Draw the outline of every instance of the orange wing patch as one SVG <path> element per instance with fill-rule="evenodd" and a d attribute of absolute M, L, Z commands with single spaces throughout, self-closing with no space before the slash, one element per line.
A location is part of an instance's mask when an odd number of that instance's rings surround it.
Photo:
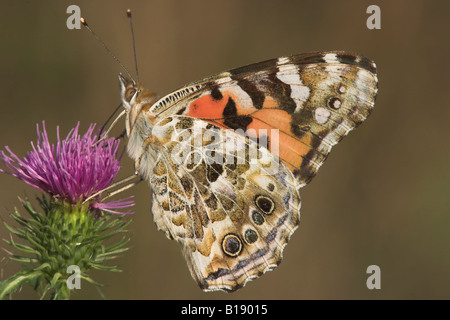
<path fill-rule="evenodd" d="M 258 109 L 253 106 L 241 105 L 242 100 L 231 90 L 220 91 L 214 88 L 210 93 L 203 95 L 190 103 L 186 115 L 192 117 L 203 119 L 217 126 L 227 129 L 242 129 L 251 138 L 259 141 L 266 136 L 267 138 L 267 146 L 270 151 L 279 156 L 280 160 L 291 170 L 299 169 L 305 160 L 308 153 L 312 150 L 311 141 L 311 135 L 307 134 L 301 137 L 296 136 L 292 131 L 291 127 L 292 115 L 286 111 L 281 109 L 278 102 L 270 96 L 266 96 L 262 109 Z M 278 147 L 272 145 L 274 139 L 278 139 Z M 274 129 L 278 129 L 277 137 L 275 137 Z"/>
<path fill-rule="evenodd" d="M 227 101 L 228 100 L 222 99 L 215 100 L 211 94 L 206 94 L 195 100 L 190 103 L 188 111 L 187 116 L 203 119 L 219 119 L 223 117 L 223 111 L 226 105 Z"/>
<path fill-rule="evenodd" d="M 278 155 L 281 161 L 285 163 L 292 171 L 300 168 L 306 156 L 312 148 L 310 135 L 305 135 L 300 138 L 295 135 L 291 129 L 292 116 L 286 111 L 281 109 L 276 101 L 270 97 L 266 97 L 262 109 L 258 110 L 251 115 L 253 120 L 247 127 L 250 136 L 253 138 L 260 138 L 262 132 L 261 129 L 266 129 L 268 136 L 268 149 Z M 272 129 L 278 129 L 278 148 L 270 144 L 274 141 Z M 252 136 L 250 135 L 256 132 L 257 136 Z"/>
<path fill-rule="evenodd" d="M 191 102 L 187 111 L 185 114 L 188 116 L 206 120 L 211 123 L 227 129 L 234 129 L 241 128 L 242 118 L 258 110 L 251 105 L 246 104 L 239 95 L 238 92 L 233 92 L 232 88 L 229 90 L 225 90 L 221 91 L 217 89 L 212 89 L 210 93 L 205 94 Z M 236 125 L 233 125 L 233 119 L 237 120 Z M 215 120 L 212 122 L 207 120 Z"/>
<path fill-rule="evenodd" d="M 305 157 L 312 148 L 311 145 L 311 135 L 306 135 L 301 138 L 295 137 L 289 126 L 290 122 L 282 122 L 279 118 L 275 118 L 277 114 L 284 114 L 289 116 L 285 111 L 279 110 L 261 110 L 254 114 L 253 121 L 248 127 L 248 135 L 253 138 L 259 138 L 266 132 L 259 129 L 266 129 L 268 140 L 268 149 L 275 154 L 279 156 L 280 160 L 283 162 L 292 170 L 300 168 Z M 278 148 L 273 143 L 274 139 L 278 139 Z M 278 137 L 275 137 L 274 129 L 278 129 Z M 272 118 L 274 121 L 268 123 Z M 281 123 L 278 128 L 277 123 Z M 257 136 L 252 136 L 256 132 Z"/>

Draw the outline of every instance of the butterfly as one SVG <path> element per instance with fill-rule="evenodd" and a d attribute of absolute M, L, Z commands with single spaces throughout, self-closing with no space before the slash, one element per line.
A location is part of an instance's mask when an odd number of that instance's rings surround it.
<path fill-rule="evenodd" d="M 242 287 L 249 281 L 273 269 L 281 262 L 284 248 L 299 224 L 301 200 L 299 190 L 311 181 L 327 157 L 332 147 L 367 118 L 374 107 L 378 83 L 375 63 L 368 58 L 347 52 L 332 51 L 302 54 L 274 59 L 242 67 L 191 83 L 159 99 L 140 84 L 122 75 L 119 76 L 122 103 L 126 112 L 127 151 L 135 163 L 136 173 L 149 183 L 151 189 L 153 218 L 156 225 L 168 238 L 180 242 L 190 273 L 204 291 L 234 291 Z"/>

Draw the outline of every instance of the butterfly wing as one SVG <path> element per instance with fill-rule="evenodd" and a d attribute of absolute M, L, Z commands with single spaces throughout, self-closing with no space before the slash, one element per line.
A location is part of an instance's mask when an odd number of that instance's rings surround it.
<path fill-rule="evenodd" d="M 192 275 L 204 290 L 236 290 L 250 280 L 275 267 L 281 260 L 283 249 L 299 222 L 300 199 L 298 188 L 308 183 L 315 175 L 334 145 L 366 119 L 373 108 L 377 90 L 377 78 L 375 64 L 367 58 L 344 52 L 319 52 L 275 59 L 232 70 L 188 85 L 164 97 L 143 112 L 139 121 L 141 129 L 133 129 L 129 145 L 133 158 L 137 158 L 136 169 L 151 184 L 153 195 L 153 211 L 155 224 L 170 238 L 181 242 Z M 235 142 L 243 150 L 257 150 L 256 154 L 239 155 L 236 150 L 228 147 Z M 201 131 L 207 131 L 218 140 L 209 141 Z M 260 142 L 266 140 L 266 149 Z M 154 119 L 161 120 L 153 126 Z M 152 130 L 146 121 L 151 121 Z"/>
<path fill-rule="evenodd" d="M 189 85 L 161 99 L 152 106 L 150 112 L 160 117 L 165 117 L 176 114 L 202 119 L 218 126 L 235 130 L 239 129 L 255 140 L 265 137 L 270 148 L 295 175 L 300 186 L 306 185 L 315 175 L 334 145 L 366 119 L 373 109 L 377 91 L 376 63 L 364 57 L 345 52 L 318 52 L 274 59 L 228 71 Z M 272 134 L 277 134 L 278 145 L 272 149 Z"/>
<path fill-rule="evenodd" d="M 276 267 L 281 261 L 283 248 L 298 225 L 299 219 L 300 200 L 295 179 L 291 172 L 275 155 L 245 136 L 219 127 L 202 120 L 183 116 L 171 116 L 162 120 L 153 127 L 151 139 L 144 150 L 137 169 L 150 184 L 153 192 L 153 210 L 154 220 L 160 230 L 164 231 L 168 237 L 182 243 L 185 256 L 192 276 L 205 291 L 221 290 L 233 291 L 243 286 L 248 281 Z"/>

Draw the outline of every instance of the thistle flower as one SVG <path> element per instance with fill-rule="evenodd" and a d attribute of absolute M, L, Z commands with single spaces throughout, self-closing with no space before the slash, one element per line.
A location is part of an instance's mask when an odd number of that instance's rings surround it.
<path fill-rule="evenodd" d="M 0 172 L 7 173 L 44 192 L 58 199 L 64 200 L 74 205 L 87 199 L 93 195 L 109 186 L 118 174 L 120 167 L 120 158 L 116 158 L 120 141 L 113 138 L 106 139 L 99 142 L 98 133 L 94 134 L 95 125 L 91 124 L 87 132 L 82 136 L 78 135 L 79 123 L 69 133 L 65 139 L 61 140 L 58 126 L 57 131 L 57 145 L 49 143 L 44 121 L 42 133 L 37 124 L 37 132 L 38 138 L 36 146 L 31 142 L 32 148 L 22 160 L 12 152 L 8 146 L 4 147 L 9 152 L 8 156 L 4 151 L 0 151 L 0 159 L 10 171 L 0 169 Z M 126 199 L 118 200 L 108 203 L 102 203 L 99 195 L 94 200 L 91 207 L 110 212 L 121 213 L 113 209 L 120 209 L 132 206 L 133 202 Z"/>
<path fill-rule="evenodd" d="M 16 209 L 12 216 L 23 228 L 15 229 L 6 224 L 6 228 L 13 234 L 24 240 L 27 244 L 18 244 L 11 240 L 4 240 L 20 252 L 29 254 L 25 256 L 14 254 L 9 257 L 13 260 L 33 265 L 0 283 L 0 299 L 10 294 L 24 283 L 32 283 L 42 290 L 44 295 L 50 291 L 53 299 L 67 299 L 70 294 L 66 281 L 70 275 L 66 271 L 67 267 L 75 265 L 81 270 L 81 278 L 97 285 L 85 272 L 92 268 L 119 271 L 113 267 L 102 266 L 103 261 L 113 258 L 115 254 L 125 251 L 124 245 L 129 241 L 124 238 L 110 247 L 104 246 L 103 241 L 118 233 L 124 232 L 129 222 L 122 221 L 121 216 L 111 219 L 110 213 L 132 213 L 119 211 L 134 205 L 130 197 L 109 202 L 102 202 L 101 191 L 111 185 L 119 172 L 121 156 L 117 157 L 120 141 L 113 138 L 101 139 L 93 123 L 82 137 L 79 133 L 79 122 L 69 133 L 66 138 L 61 140 L 58 127 L 56 144 L 50 144 L 44 122 L 42 131 L 37 127 L 38 138 L 36 145 L 32 143 L 32 148 L 22 160 L 7 147 L 5 152 L 0 150 L 0 159 L 8 169 L 0 171 L 9 174 L 44 192 L 48 195 L 38 199 L 43 213 L 36 211 L 28 200 L 21 203 L 32 218 L 25 221 Z"/>

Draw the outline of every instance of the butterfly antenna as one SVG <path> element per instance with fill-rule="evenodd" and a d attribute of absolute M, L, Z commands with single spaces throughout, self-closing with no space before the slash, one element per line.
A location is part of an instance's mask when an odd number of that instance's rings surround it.
<path fill-rule="evenodd" d="M 133 47 L 134 57 L 136 72 L 136 79 L 138 83 L 139 81 L 138 66 L 136 53 L 135 40 L 134 30 L 132 21 L 132 17 L 131 10 L 129 9 L 127 9 L 127 16 L 129 20 L 132 37 L 132 41 Z"/>
<path fill-rule="evenodd" d="M 120 61 L 106 45 L 97 35 L 89 26 L 84 18 L 80 18 L 80 21 L 83 25 L 94 37 L 103 47 L 108 53 L 122 68 L 127 74 L 131 80 L 133 78 L 130 73 Z"/>

